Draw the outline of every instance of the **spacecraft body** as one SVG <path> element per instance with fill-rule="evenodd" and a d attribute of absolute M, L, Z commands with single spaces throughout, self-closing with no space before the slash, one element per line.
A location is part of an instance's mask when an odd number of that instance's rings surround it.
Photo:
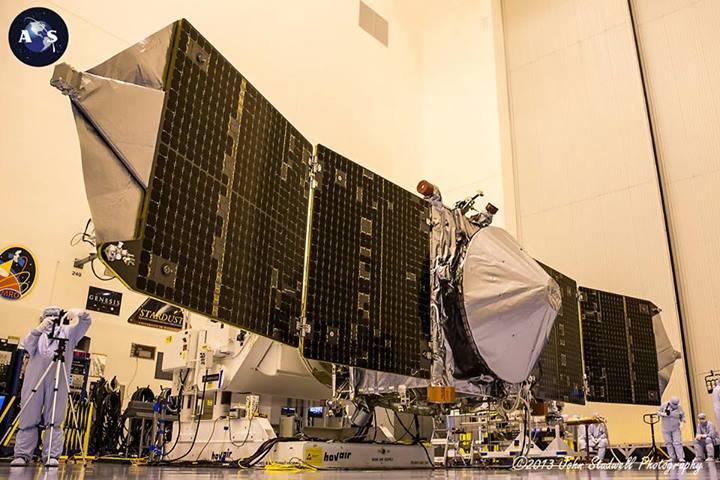
<path fill-rule="evenodd" d="M 355 394 L 394 395 L 401 389 L 451 385 L 459 394 L 483 396 L 505 391 L 500 385 L 538 382 L 547 387 L 543 399 L 585 403 L 581 341 L 590 345 L 597 339 L 581 337 L 581 322 L 603 322 L 603 301 L 583 307 L 574 283 L 561 285 L 562 274 L 538 263 L 504 230 L 491 226 L 493 209 L 468 215 L 470 204 L 446 207 L 436 187 L 425 192 L 423 200 L 323 146 L 313 148 L 192 26 L 182 19 L 83 73 L 64 64 L 57 67 L 51 83 L 70 97 L 80 141 L 84 179 L 101 260 L 130 288 L 259 335 L 220 354 L 214 367 L 232 370 L 231 379 L 215 389 L 277 394 L 279 386 L 313 399 L 332 392 L 329 363 L 352 367 Z M 677 356 L 650 301 L 640 301 L 639 314 L 618 319 L 647 333 L 652 393 L 630 397 L 658 403 Z M 598 376 L 587 398 L 607 402 L 612 377 Z M 280 232 L 269 240 L 258 234 L 257 225 L 269 218 Z M 183 231 L 180 224 L 161 224 L 162 218 L 183 219 L 192 232 Z M 191 263 L 192 252 L 207 252 L 203 263 Z M 263 302 L 240 296 L 252 287 Z M 207 212 L 193 202 L 195 196 L 210 206 Z M 277 199 L 258 193 L 274 187 Z M 233 250 L 242 240 L 245 259 Z M 271 381 L 272 377 L 294 379 L 286 384 Z M 335 291 L 322 290 L 323 283 L 334 286 Z M 257 187 L 252 182 L 275 182 Z"/>

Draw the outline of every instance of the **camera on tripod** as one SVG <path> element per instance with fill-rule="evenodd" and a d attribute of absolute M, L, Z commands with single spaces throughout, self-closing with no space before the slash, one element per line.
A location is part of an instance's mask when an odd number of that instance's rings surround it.
<path fill-rule="evenodd" d="M 43 322 L 31 331 L 26 338 L 28 342 L 33 342 L 35 352 L 29 354 L 27 370 L 34 369 L 34 375 L 40 374 L 30 391 L 25 387 L 30 384 L 23 385 L 21 410 L 0 440 L 0 445 L 5 444 L 8 439 L 18 428 L 20 420 L 26 413 L 26 409 L 30 408 L 33 421 L 43 417 L 45 423 L 44 427 L 47 440 L 47 448 L 43 447 L 43 455 L 48 466 L 58 466 L 57 460 L 62 449 L 62 425 L 65 414 L 65 401 L 69 402 L 71 414 L 70 418 L 76 431 L 79 431 L 77 414 L 72 396 L 68 395 L 69 378 L 68 367 L 72 360 L 72 352 L 78 341 L 90 326 L 90 315 L 79 309 L 66 310 L 56 306 L 44 308 L 41 318 Z M 78 325 L 63 328 L 75 317 L 79 317 L 81 321 Z M 33 457 L 33 449 L 23 452 L 23 456 Z M 42 335 L 46 335 L 49 341 L 40 342 Z M 60 437 L 53 439 L 57 428 L 60 432 Z M 48 408 L 48 395 L 52 395 L 52 402 Z M 81 449 L 82 457 L 85 465 L 85 451 Z M 52 361 L 48 362 L 48 353 L 52 353 Z M 53 379 L 52 390 L 49 383 L 48 378 Z M 35 400 L 37 392 L 41 392 L 39 400 Z M 59 408 L 58 397 L 62 396 Z M 26 375 L 25 382 L 31 381 Z M 26 458 L 23 464 L 28 464 Z"/>

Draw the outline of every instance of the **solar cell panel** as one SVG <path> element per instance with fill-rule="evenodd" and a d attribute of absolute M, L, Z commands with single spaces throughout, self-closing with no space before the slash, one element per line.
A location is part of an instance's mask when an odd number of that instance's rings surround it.
<path fill-rule="evenodd" d="M 126 266 L 108 262 L 130 288 L 291 345 L 299 344 L 296 326 L 300 313 L 307 203 L 307 162 L 312 152 L 311 144 L 199 33 L 184 19 L 176 24 L 165 83 L 166 95 L 150 182 L 147 189 L 138 232 L 139 241 L 127 242 L 126 246 L 136 257 L 136 266 Z"/>
<path fill-rule="evenodd" d="M 325 147 L 318 145 L 317 156 L 323 175 L 314 194 L 307 319 L 311 329 L 303 341 L 304 356 L 314 359 L 418 377 L 427 377 L 429 373 L 429 245 L 428 208 L 422 199 Z"/>
<path fill-rule="evenodd" d="M 533 372 L 537 380 L 533 390 L 536 397 L 546 400 L 555 400 L 579 404 L 585 403 L 580 322 L 578 311 L 577 290 L 577 284 L 573 279 L 548 266 L 538 262 L 553 279 L 558 283 L 562 297 L 562 307 L 555 320 L 549 339 Z"/>
<path fill-rule="evenodd" d="M 652 321 L 654 306 L 648 301 L 584 287 L 580 287 L 581 297 L 580 305 L 583 334 L 583 346 L 585 361 L 585 371 L 588 383 L 588 400 L 601 402 L 658 405 L 660 396 L 655 342 Z"/>

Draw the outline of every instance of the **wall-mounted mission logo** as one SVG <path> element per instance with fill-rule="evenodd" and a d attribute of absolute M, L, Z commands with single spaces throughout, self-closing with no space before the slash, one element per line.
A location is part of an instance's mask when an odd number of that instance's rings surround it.
<path fill-rule="evenodd" d="M 0 298 L 11 300 L 18 300 L 28 294 L 34 285 L 37 277 L 37 266 L 33 256 L 26 248 L 19 246 L 12 246 L 3 249 L 0 253 Z"/>
<path fill-rule="evenodd" d="M 58 14 L 47 8 L 38 7 L 28 9 L 19 14 L 11 24 L 9 31 L 9 41 L 10 47 L 16 57 L 25 64 L 38 67 L 50 65 L 60 59 L 68 45 L 69 37 L 66 24 Z"/>

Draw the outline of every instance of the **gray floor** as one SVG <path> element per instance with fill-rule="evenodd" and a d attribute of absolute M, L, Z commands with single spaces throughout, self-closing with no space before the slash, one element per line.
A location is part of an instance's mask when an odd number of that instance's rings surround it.
<path fill-rule="evenodd" d="M 321 471 L 309 473 L 268 473 L 262 470 L 248 470 L 203 468 L 153 467 L 105 464 L 95 464 L 84 468 L 79 465 L 65 465 L 55 469 L 45 469 L 41 467 L 30 467 L 18 469 L 11 469 L 8 464 L 1 464 L 0 469 L 0 479 L 27 480 L 57 479 L 61 480 L 102 479 L 164 479 L 185 478 L 208 479 L 254 479 L 267 478 L 281 480 L 286 478 L 327 480 L 334 479 L 348 480 L 371 479 L 384 480 L 407 479 L 418 480 L 429 479 L 468 480 L 472 479 L 501 480 L 601 480 L 665 479 L 676 480 L 718 480 L 718 467 L 714 464 L 705 464 L 696 472 L 646 470 L 600 471 L 576 470 L 572 471 L 550 470 L 521 471 L 472 469 L 391 471 Z"/>

